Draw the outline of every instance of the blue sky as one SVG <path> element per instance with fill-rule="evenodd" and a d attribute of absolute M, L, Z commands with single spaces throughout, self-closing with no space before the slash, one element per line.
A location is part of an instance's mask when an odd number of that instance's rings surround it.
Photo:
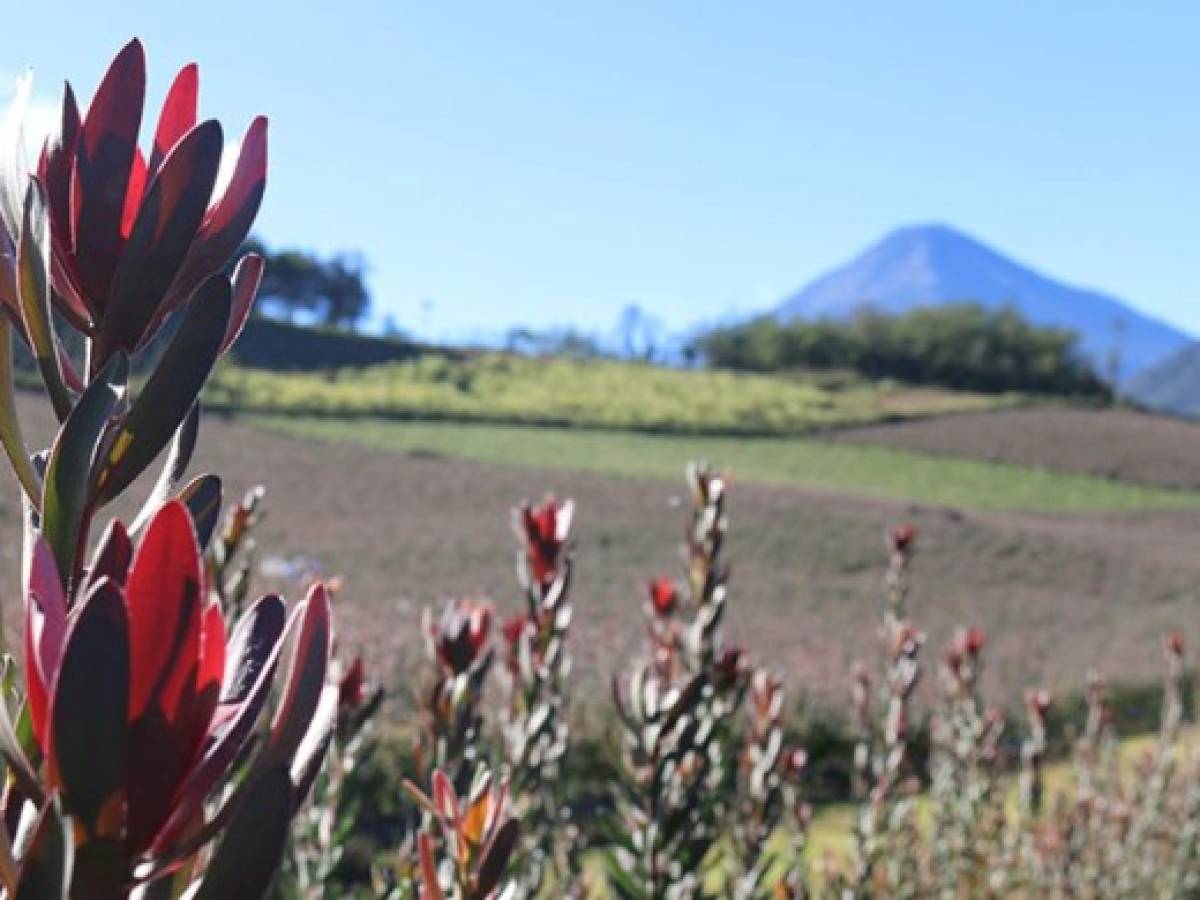
<path fill-rule="evenodd" d="M 5 11 L 4 86 L 27 64 L 36 70 L 38 98 L 47 110 L 65 76 L 88 98 L 109 57 L 135 33 L 148 45 L 154 106 L 179 64 L 195 59 L 202 68 L 202 110 L 238 134 L 260 110 L 272 117 L 271 180 L 258 231 L 271 244 L 363 252 L 378 308 L 403 326 L 444 336 L 497 331 L 514 322 L 607 328 L 625 303 L 637 302 L 673 327 L 763 309 L 901 223 L 949 222 L 1053 276 L 1113 293 L 1200 335 L 1200 5 L 1193 2 L 701 3 L 413 3 L 359 0 L 318 3 L 248 0 L 182 4 L 135 2 L 20 3 Z"/>

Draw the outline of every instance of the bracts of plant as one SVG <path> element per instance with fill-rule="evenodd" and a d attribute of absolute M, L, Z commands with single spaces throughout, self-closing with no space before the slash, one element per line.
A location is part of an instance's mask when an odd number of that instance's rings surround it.
<path fill-rule="evenodd" d="M 509 900 L 516 896 L 515 884 L 503 880 L 519 840 L 519 823 L 511 814 L 508 783 L 504 780 L 497 784 L 486 767 L 480 766 L 476 770 L 468 791 L 460 798 L 450 778 L 438 769 L 432 775 L 432 796 L 428 796 L 411 782 L 405 787 L 425 812 L 425 823 L 417 838 L 419 862 L 416 900 Z"/>
<path fill-rule="evenodd" d="M 524 595 L 524 609 L 504 622 L 508 701 L 502 715 L 503 752 L 511 774 L 511 791 L 523 825 L 523 841 L 513 861 L 517 897 L 537 897 L 549 880 L 562 897 L 577 891 L 580 850 L 577 827 L 571 821 L 562 782 L 562 763 L 569 746 L 569 727 L 566 715 L 566 682 L 571 666 L 566 643 L 572 616 L 570 596 L 572 566 L 571 533 L 575 503 L 548 498 L 537 507 L 526 503 L 514 510 L 513 526 L 520 545 L 518 576 Z"/>
<path fill-rule="evenodd" d="M 686 597 L 669 578 L 649 584 L 649 657 L 634 666 L 625 687 L 614 678 L 613 692 L 623 731 L 621 765 L 624 776 L 616 801 L 618 814 L 611 827 L 613 847 L 609 855 L 609 882 L 618 896 L 646 899 L 699 896 L 709 853 L 727 830 L 737 766 L 735 723 L 748 680 L 740 649 L 723 647 L 718 630 L 726 604 L 728 570 L 720 556 L 727 528 L 725 477 L 704 465 L 691 465 L 687 471 L 692 502 L 685 531 Z"/>
<path fill-rule="evenodd" d="M 427 608 L 421 620 L 429 664 L 414 691 L 418 718 L 412 747 L 414 764 L 413 783 L 425 786 L 425 790 L 437 792 L 432 779 L 448 779 L 456 792 L 465 795 L 486 763 L 487 750 L 482 731 L 484 723 L 482 708 L 487 679 L 495 653 L 488 645 L 493 614 L 491 605 L 462 598 L 447 604 L 438 618 Z M 421 898 L 421 848 L 417 837 L 430 831 L 427 812 L 421 822 L 413 822 L 391 865 L 377 868 L 375 877 L 380 895 L 392 898 Z"/>
<path fill-rule="evenodd" d="M 24 494 L 23 592 L 25 629 L 22 673 L 7 659 L 0 715 L 0 751 L 8 767 L 0 829 L 0 888 L 13 898 L 260 898 L 278 866 L 290 822 L 317 772 L 331 729 L 337 690 L 325 683 L 332 636 L 329 600 L 320 584 L 290 614 L 279 597 L 261 597 L 235 621 L 227 621 L 201 561 L 219 510 L 220 480 L 208 474 L 182 483 L 199 431 L 199 393 L 215 362 L 239 333 L 257 289 L 262 261 L 247 256 L 229 279 L 223 272 L 253 223 L 266 181 L 266 124 L 257 118 L 248 131 L 226 187 L 216 189 L 225 139 L 216 121 L 196 122 L 197 69 L 188 65 L 172 83 L 148 154 L 137 147 L 145 88 L 145 57 L 135 40 L 113 62 L 83 115 L 68 84 L 58 129 L 45 144 L 34 173 L 25 168 L 20 122 L 30 83 L 23 81 L 0 147 L 0 441 Z M 24 442 L 14 403 L 12 338 L 28 344 L 60 427 L 48 449 L 31 454 Z M 162 471 L 142 511 L 128 528 L 115 520 L 93 541 L 93 522 L 166 450 Z M 129 392 L 130 363 L 173 315 L 178 324 L 136 395 Z M 72 359 L 59 326 L 75 332 L 84 354 Z"/>
<path fill-rule="evenodd" d="M 785 746 L 782 716 L 785 698 L 781 677 L 765 668 L 757 668 L 751 676 L 748 693 L 746 728 L 739 757 L 737 804 L 729 855 L 728 895 L 739 900 L 804 897 L 807 887 L 807 867 L 804 857 L 804 839 L 811 817 L 811 808 L 800 798 L 799 783 L 808 760 L 804 749 Z M 783 834 L 790 829 L 787 840 Z"/>
<path fill-rule="evenodd" d="M 447 604 L 437 619 L 429 608 L 424 611 L 422 625 L 430 665 L 418 689 L 419 731 L 414 748 L 417 768 L 423 779 L 430 777 L 434 769 L 441 770 L 462 792 L 473 781 L 474 771 L 484 760 L 482 702 L 488 674 L 495 652 L 488 646 L 493 615 L 491 604 L 461 599 Z"/>
<path fill-rule="evenodd" d="M 999 708 L 985 708 L 978 688 L 985 637 L 981 629 L 958 629 L 945 652 L 942 667 L 942 700 L 931 721 L 931 778 L 932 820 L 931 875 L 941 894 L 977 896 L 999 886 L 1007 828 L 999 784 L 1001 757 L 999 746 L 1005 720 Z"/>
<path fill-rule="evenodd" d="M 264 517 L 262 506 L 265 490 L 264 486 L 258 485 L 246 491 L 241 499 L 230 504 L 222 524 L 214 533 L 205 554 L 211 584 L 227 614 L 235 617 L 243 611 L 250 595 L 251 583 L 256 548 L 253 532 Z"/>
<path fill-rule="evenodd" d="M 856 665 L 852 681 L 852 701 L 860 735 L 854 758 L 855 787 L 860 800 L 853 833 L 853 845 L 849 871 L 835 876 L 841 895 L 850 897 L 873 896 L 879 889 L 892 896 L 910 896 L 919 878 L 917 855 L 910 849 L 917 845 L 912 799 L 919 786 L 910 755 L 912 700 L 920 675 L 918 656 L 926 637 L 906 619 L 911 564 L 915 551 L 917 533 L 914 526 L 902 525 L 887 532 L 885 539 L 889 559 L 886 577 L 886 597 L 878 634 L 882 659 L 877 679 L 861 663 Z"/>

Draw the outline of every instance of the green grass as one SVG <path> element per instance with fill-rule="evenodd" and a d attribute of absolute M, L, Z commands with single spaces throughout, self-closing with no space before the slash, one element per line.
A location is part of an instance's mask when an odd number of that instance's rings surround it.
<path fill-rule="evenodd" d="M 868 381 L 852 375 L 774 376 L 671 369 L 615 361 L 522 357 L 494 352 L 455 357 L 431 353 L 411 361 L 321 373 L 279 373 L 222 365 L 205 395 L 208 405 L 257 412 L 590 427 L 653 432 L 759 435 L 793 435 L 831 427 L 1011 406 L 1025 401 L 1018 395 L 987 395 Z"/>
<path fill-rule="evenodd" d="M 677 481 L 684 461 L 701 457 L 730 467 L 738 481 L 770 485 L 793 486 L 967 508 L 1043 511 L 1092 511 L 1200 507 L 1200 491 L 1167 489 L 1073 473 L 926 454 L 887 447 L 832 444 L 809 438 L 748 438 L 643 434 L 587 429 L 395 421 L 365 418 L 347 420 L 324 417 L 253 415 L 248 419 L 261 426 L 307 438 L 338 443 L 349 442 L 394 452 L 467 459 L 481 462 Z"/>

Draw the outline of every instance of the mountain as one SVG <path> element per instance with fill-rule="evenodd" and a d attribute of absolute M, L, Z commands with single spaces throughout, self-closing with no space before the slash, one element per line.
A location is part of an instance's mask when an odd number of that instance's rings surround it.
<path fill-rule="evenodd" d="M 1193 343 L 1178 351 L 1129 380 L 1124 389 L 1127 397 L 1152 410 L 1193 417 L 1200 417 L 1200 343 Z"/>
<path fill-rule="evenodd" d="M 914 307 L 957 301 L 974 301 L 990 307 L 1012 305 L 1034 324 L 1069 328 L 1079 333 L 1081 350 L 1101 367 L 1115 346 L 1119 347 L 1123 382 L 1189 344 L 1191 337 L 1111 296 L 1062 284 L 1001 254 L 960 231 L 944 225 L 921 225 L 897 229 L 848 263 L 824 275 L 785 300 L 774 313 L 781 320 L 824 317 L 842 318 L 865 306 L 896 314 Z"/>

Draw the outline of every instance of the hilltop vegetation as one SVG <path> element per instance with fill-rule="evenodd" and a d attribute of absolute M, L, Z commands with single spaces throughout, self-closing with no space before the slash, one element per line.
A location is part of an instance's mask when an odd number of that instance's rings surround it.
<path fill-rule="evenodd" d="M 1022 391 L 1031 393 L 1105 398 L 1109 391 L 1077 349 L 1077 334 L 1062 328 L 1034 327 L 1012 308 L 988 309 L 976 304 L 960 303 L 917 308 L 896 316 L 865 308 L 844 320 L 793 321 L 784 325 L 770 317 L 712 331 L 697 341 L 697 348 L 712 366 L 754 372 L 774 372 L 798 369 L 849 369 L 869 378 L 893 378 L 915 384 L 928 384 L 986 392 Z"/>
<path fill-rule="evenodd" d="M 622 429 L 639 431 L 747 435 L 792 435 L 829 427 L 1010 406 L 1022 401 L 1019 395 L 996 396 L 908 386 L 853 377 L 799 375 L 784 377 L 714 371 L 676 370 L 608 360 L 577 360 L 484 353 L 454 357 L 440 353 L 428 353 L 410 360 L 363 368 L 347 368 L 315 373 L 283 374 L 228 365 L 219 370 L 205 397 L 209 405 L 253 412 L 291 415 L 420 419 Z"/>

